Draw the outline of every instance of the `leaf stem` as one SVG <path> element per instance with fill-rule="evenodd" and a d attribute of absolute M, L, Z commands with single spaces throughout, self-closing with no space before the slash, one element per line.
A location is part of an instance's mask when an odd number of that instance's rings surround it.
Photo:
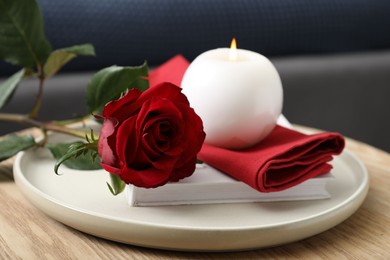
<path fill-rule="evenodd" d="M 43 70 L 41 66 L 38 66 L 39 83 L 39 87 L 38 92 L 35 103 L 31 112 L 30 113 L 30 117 L 34 119 L 36 119 L 38 116 L 39 111 L 42 103 L 42 99 L 44 86 L 45 79 Z"/>

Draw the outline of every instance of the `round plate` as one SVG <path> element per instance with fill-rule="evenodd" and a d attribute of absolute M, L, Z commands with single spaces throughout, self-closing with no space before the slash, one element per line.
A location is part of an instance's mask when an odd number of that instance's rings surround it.
<path fill-rule="evenodd" d="M 53 171 L 54 161 L 46 149 L 39 149 L 18 153 L 14 166 L 15 182 L 29 200 L 37 207 L 53 218 L 67 225 L 87 233 L 104 238 L 130 244 L 163 249 L 193 251 L 225 251 L 244 250 L 278 245 L 302 239 L 322 232 L 340 223 L 354 213 L 362 203 L 368 191 L 368 174 L 366 168 L 352 153 L 346 150 L 332 161 L 334 168 L 332 172 L 335 177 L 327 186 L 331 199 L 308 201 L 229 204 L 150 207 L 132 207 L 128 206 L 124 195 L 112 196 L 105 183 L 109 178 L 107 173 L 102 170 L 90 171 L 82 171 L 72 170 L 65 167 L 60 168 L 61 176 L 57 176 Z"/>

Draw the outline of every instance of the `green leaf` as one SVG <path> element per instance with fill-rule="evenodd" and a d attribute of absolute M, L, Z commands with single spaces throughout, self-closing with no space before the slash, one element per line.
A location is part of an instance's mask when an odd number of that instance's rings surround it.
<path fill-rule="evenodd" d="M 87 56 L 95 56 L 95 52 L 94 47 L 90 44 L 84 44 L 82 45 L 76 45 L 71 47 L 55 50 L 51 53 L 46 62 L 44 66 L 44 71 L 46 78 L 48 78 L 52 76 L 58 72 L 63 66 L 78 55 Z"/>
<path fill-rule="evenodd" d="M 35 0 L 0 0 L 0 59 L 4 59 L 7 62 L 25 67 L 32 68 L 35 66 L 41 66 L 46 60 L 51 51 L 51 47 L 44 33 L 43 18 Z"/>
<path fill-rule="evenodd" d="M 124 189 L 126 184 L 116 175 L 112 174 L 110 174 L 110 177 L 111 183 L 110 185 L 107 181 L 107 185 L 111 193 L 116 196 L 117 195 L 121 193 Z"/>
<path fill-rule="evenodd" d="M 137 88 L 144 92 L 149 86 L 149 82 L 142 77 L 148 77 L 148 69 L 146 61 L 143 65 L 134 67 L 127 67 L 113 66 L 105 68 L 99 71 L 94 75 L 92 77 L 87 87 L 87 103 L 89 108 L 89 112 L 94 113 L 100 113 L 105 104 L 111 100 L 118 99 L 123 92 L 131 88 Z"/>
<path fill-rule="evenodd" d="M 22 78 L 23 78 L 25 72 L 24 68 L 18 72 L 14 74 L 4 82 L 0 85 L 0 109 L 2 109 L 8 102 L 12 96 Z"/>
<path fill-rule="evenodd" d="M 72 169 L 89 170 L 102 169 L 98 160 L 94 160 L 96 151 L 87 148 L 85 143 L 79 142 L 74 143 L 63 143 L 49 144 L 45 146 L 49 149 L 53 156 L 57 161 L 55 167 L 55 171 L 58 175 L 59 166 L 63 163 L 68 167 Z"/>
<path fill-rule="evenodd" d="M 36 143 L 34 139 L 31 135 L 25 135 L 21 136 L 14 134 L 12 134 L 5 137 L 0 142 L 0 161 L 2 161 L 11 157 L 20 151 L 26 150 L 27 149 L 36 145 Z"/>

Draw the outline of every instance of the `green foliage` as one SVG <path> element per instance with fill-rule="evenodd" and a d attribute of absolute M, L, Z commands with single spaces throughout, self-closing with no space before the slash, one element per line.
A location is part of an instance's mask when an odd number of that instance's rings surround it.
<path fill-rule="evenodd" d="M 19 136 L 15 134 L 12 134 L 5 137 L 5 138 L 0 141 L 0 161 L 2 161 L 11 157 L 20 151 L 26 150 L 27 149 L 36 145 L 34 138 L 30 135 Z"/>
<path fill-rule="evenodd" d="M 18 85 L 25 73 L 25 72 L 24 68 L 13 75 L 2 84 L 0 86 L 0 109 L 2 109 L 8 102 L 12 96 Z"/>
<path fill-rule="evenodd" d="M 54 158 L 57 160 L 55 166 L 54 170 L 56 174 L 58 174 L 58 170 L 61 164 L 65 163 L 64 164 L 68 167 L 72 169 L 87 170 L 92 170 L 101 169 L 100 163 L 97 159 L 98 154 L 95 148 L 88 143 L 78 142 L 72 143 L 65 143 L 49 144 L 46 146 L 51 152 Z"/>
<path fill-rule="evenodd" d="M 42 66 L 51 52 L 51 47 L 45 36 L 42 16 L 38 6 L 35 0 L 0 0 L 0 58 L 10 63 L 24 67 L 30 68 Z"/>
<path fill-rule="evenodd" d="M 46 78 L 48 78 L 52 76 L 58 72 L 64 65 L 74 58 L 79 55 L 88 56 L 95 56 L 95 52 L 94 47 L 90 44 L 85 44 L 81 45 L 76 45 L 71 47 L 55 50 L 51 53 L 46 62 L 44 66 L 44 73 Z"/>
<path fill-rule="evenodd" d="M 137 88 L 144 92 L 149 86 L 149 82 L 143 78 L 148 76 L 148 68 L 146 62 L 142 66 L 128 67 L 112 66 L 101 70 L 94 75 L 92 77 L 87 87 L 87 102 L 90 113 L 100 113 L 106 103 L 112 100 L 118 99 L 122 93 L 131 88 Z"/>
<path fill-rule="evenodd" d="M 110 177 L 111 183 L 110 185 L 107 181 L 107 185 L 111 193 L 115 196 L 121 193 L 124 189 L 126 184 L 117 176 L 113 174 L 110 174 Z"/>
<path fill-rule="evenodd" d="M 34 77 L 39 79 L 39 91 L 32 111 L 24 117 L 16 114 L 2 114 L 2 119 L 6 121 L 29 123 L 35 126 L 40 126 L 44 133 L 47 134 L 49 124 L 38 121 L 37 116 L 40 108 L 45 79 L 52 77 L 66 64 L 79 55 L 88 56 L 95 56 L 94 47 L 90 44 L 77 45 L 52 51 L 52 48 L 44 33 L 44 21 L 36 0 L 0 0 L 0 59 L 23 68 L 0 85 L 0 110 L 8 103 L 23 77 Z M 101 70 L 92 77 L 87 87 L 87 103 L 90 113 L 100 113 L 105 105 L 109 101 L 117 99 L 128 89 L 137 88 L 142 91 L 148 89 L 150 83 L 145 79 L 148 75 L 148 67 L 146 62 L 140 66 L 128 67 L 112 66 Z M 63 164 L 72 169 L 89 170 L 102 168 L 98 160 L 97 141 L 92 131 L 90 135 L 86 135 L 86 142 L 80 142 L 53 144 L 46 145 L 57 161 L 53 169 L 57 175 L 59 167 Z M 24 136 L 10 135 L 0 141 L 0 161 L 10 157 L 21 151 L 37 145 L 33 137 L 29 135 Z M 124 191 L 125 183 L 117 176 L 110 174 L 111 184 L 107 183 L 112 194 L 116 195 Z M 54 130 L 63 127 L 58 125 Z M 22 121 L 14 120 L 22 117 Z"/>
<path fill-rule="evenodd" d="M 0 86 L 0 109 L 5 106 L 12 96 L 23 76 L 27 76 L 38 77 L 40 81 L 40 87 L 43 91 L 44 79 L 52 76 L 56 73 L 68 62 L 78 55 L 84 55 L 91 56 L 95 55 L 94 47 L 90 44 L 77 45 L 70 47 L 56 50 L 52 52 L 51 46 L 44 33 L 43 17 L 35 0 L 0 0 L 0 58 L 10 63 L 24 67 L 24 70 L 22 70 L 12 76 Z M 42 91 L 40 91 L 33 108 L 29 115 L 34 118 L 36 118 L 41 105 L 42 95 Z"/>

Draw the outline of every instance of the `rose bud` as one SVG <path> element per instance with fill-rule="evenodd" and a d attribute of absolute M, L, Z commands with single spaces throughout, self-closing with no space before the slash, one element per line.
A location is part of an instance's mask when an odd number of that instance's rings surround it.
<path fill-rule="evenodd" d="M 104 120 L 99 138 L 98 149 L 102 167 L 107 171 L 120 177 L 125 183 L 134 185 L 139 187 L 152 188 L 163 185 L 170 181 L 176 181 L 189 176 L 195 171 L 197 154 L 200 150 L 205 138 L 202 121 L 190 106 L 186 96 L 182 93 L 180 88 L 170 83 L 163 83 L 142 92 L 137 89 L 130 90 L 120 99 L 107 103 L 103 110 L 103 116 Z"/>

